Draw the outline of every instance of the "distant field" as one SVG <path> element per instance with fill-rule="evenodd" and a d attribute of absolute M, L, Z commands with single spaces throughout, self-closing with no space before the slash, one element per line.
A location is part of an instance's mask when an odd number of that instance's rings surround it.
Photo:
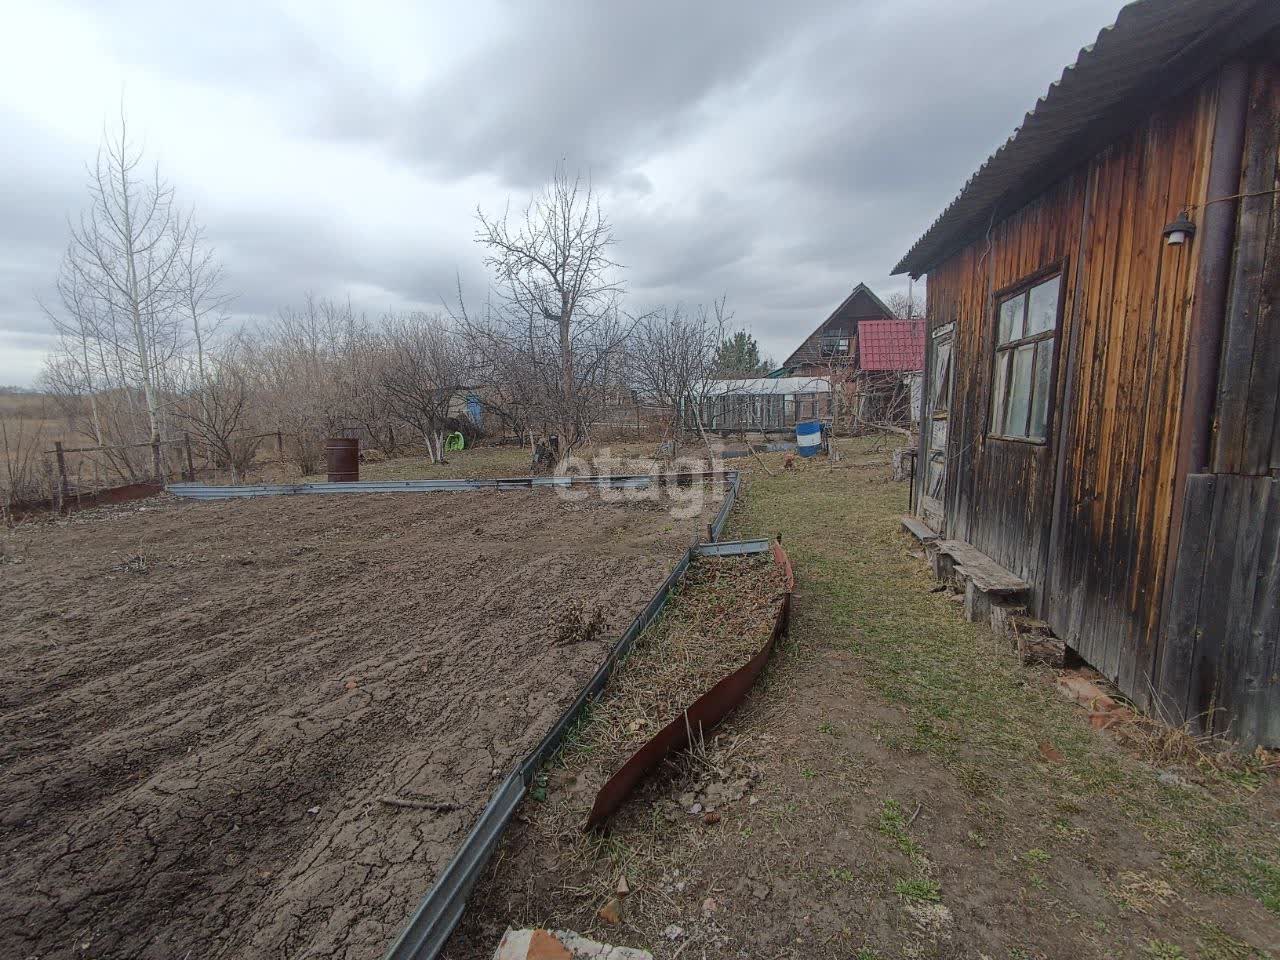
<path fill-rule="evenodd" d="M 49 397 L 39 394 L 0 392 L 0 500 L 7 499 L 11 487 L 15 488 L 13 499 L 26 499 L 34 492 L 44 493 L 42 451 L 51 449 L 55 441 L 68 442 L 65 422 L 57 416 Z"/>
<path fill-rule="evenodd" d="M 0 392 L 0 422 L 4 422 L 11 432 L 19 424 L 24 424 L 29 431 L 38 430 L 48 437 L 50 445 L 55 439 L 62 439 L 62 435 L 65 430 L 65 423 L 57 415 L 50 398 L 41 394 L 20 394 Z"/>

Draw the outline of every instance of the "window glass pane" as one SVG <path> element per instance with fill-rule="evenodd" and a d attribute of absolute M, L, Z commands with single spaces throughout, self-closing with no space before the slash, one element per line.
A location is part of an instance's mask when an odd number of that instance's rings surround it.
<path fill-rule="evenodd" d="M 1003 420 L 1008 363 L 1010 356 L 1010 351 L 997 353 L 995 366 L 994 387 L 992 394 L 992 409 L 991 432 L 997 434 L 1003 434 Z"/>
<path fill-rule="evenodd" d="M 948 428 L 948 420 L 944 419 L 936 419 L 931 422 L 931 434 L 929 442 L 929 448 L 931 453 L 935 452 L 940 453 L 945 450 L 947 440 Z"/>
<path fill-rule="evenodd" d="M 1053 362 L 1054 344 L 1052 338 L 1038 342 L 1035 363 L 1034 390 L 1033 394 L 1028 435 L 1034 438 L 1042 439 L 1046 436 L 1047 416 Z"/>
<path fill-rule="evenodd" d="M 927 467 L 926 482 L 926 492 L 928 496 L 938 500 L 942 499 L 945 474 L 945 462 L 943 456 L 931 456 Z"/>
<path fill-rule="evenodd" d="M 950 390 L 949 386 L 950 372 L 951 341 L 948 336 L 946 339 L 935 340 L 934 363 L 931 379 L 932 396 L 931 401 L 931 410 L 936 412 L 948 409 Z"/>
<path fill-rule="evenodd" d="M 1022 330 L 1023 314 L 1027 295 L 1022 294 L 1001 304 L 999 316 L 999 342 L 1003 343 L 1019 339 L 1023 336 Z"/>
<path fill-rule="evenodd" d="M 1029 304 L 1026 333 L 1027 336 L 1053 329 L 1056 325 L 1060 283 L 1061 277 L 1059 275 L 1031 289 L 1029 293 Z"/>
<path fill-rule="evenodd" d="M 1009 385 L 1009 395 L 1007 417 L 1004 432 L 1006 436 L 1026 436 L 1032 377 L 1032 363 L 1036 344 L 1028 344 L 1013 351 L 1012 366 Z"/>

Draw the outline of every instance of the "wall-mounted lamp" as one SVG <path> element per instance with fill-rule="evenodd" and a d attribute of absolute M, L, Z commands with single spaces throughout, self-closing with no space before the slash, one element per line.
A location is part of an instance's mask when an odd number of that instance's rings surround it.
<path fill-rule="evenodd" d="M 1164 228 L 1163 233 L 1166 244 L 1172 246 L 1179 246 L 1189 242 L 1196 232 L 1195 224 L 1189 219 L 1186 211 L 1181 211 L 1176 219 L 1171 222 Z"/>

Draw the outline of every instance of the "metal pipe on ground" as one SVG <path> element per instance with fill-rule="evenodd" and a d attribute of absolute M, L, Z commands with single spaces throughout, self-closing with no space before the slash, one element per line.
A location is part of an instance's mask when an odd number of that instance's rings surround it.
<path fill-rule="evenodd" d="M 660 475 L 552 476 L 498 478 L 484 480 L 460 479 L 373 481 L 278 484 L 216 485 L 194 483 L 173 483 L 164 489 L 179 497 L 208 500 L 257 496 L 331 494 L 388 493 L 475 490 L 512 490 L 555 487 L 560 488 L 593 487 L 600 489 L 646 489 L 655 484 L 685 486 L 699 482 L 716 482 L 737 483 L 737 471 L 727 470 Z"/>

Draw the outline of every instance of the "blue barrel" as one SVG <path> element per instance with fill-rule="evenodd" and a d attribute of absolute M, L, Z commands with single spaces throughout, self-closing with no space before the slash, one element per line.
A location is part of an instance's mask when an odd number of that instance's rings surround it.
<path fill-rule="evenodd" d="M 819 453 L 821 444 L 821 428 L 820 421 L 801 421 L 796 424 L 796 440 L 798 453 L 802 456 L 813 456 Z"/>

